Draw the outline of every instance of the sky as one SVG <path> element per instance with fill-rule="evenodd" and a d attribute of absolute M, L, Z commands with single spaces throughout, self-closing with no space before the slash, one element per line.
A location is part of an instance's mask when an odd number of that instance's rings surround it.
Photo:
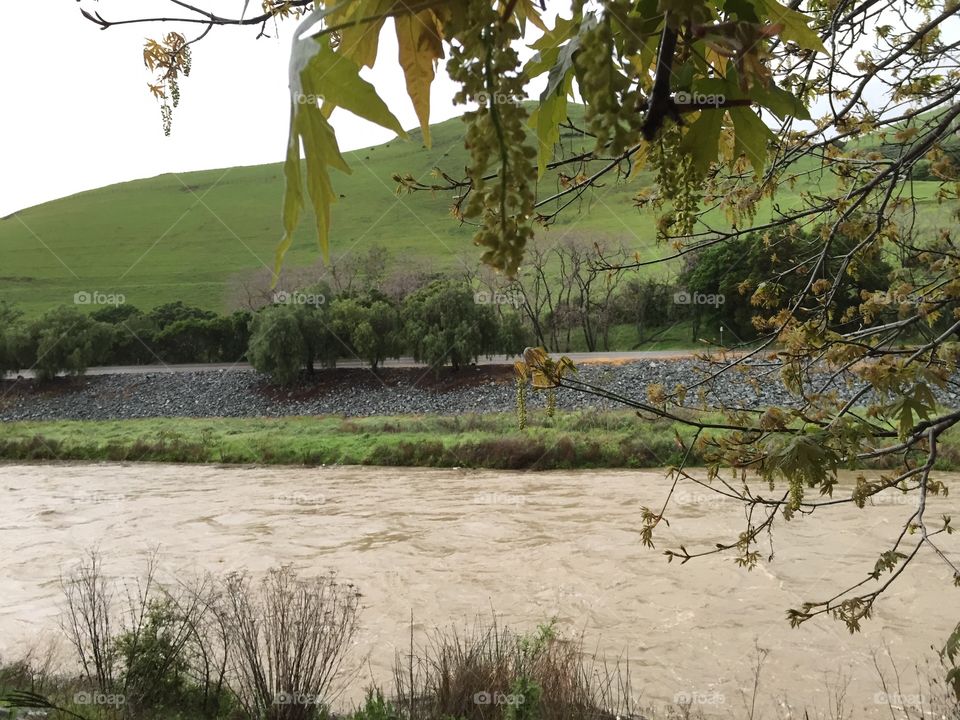
<path fill-rule="evenodd" d="M 171 138 L 163 135 L 159 102 L 146 89 L 152 77 L 141 60 L 144 38 L 159 35 L 159 25 L 130 25 L 101 30 L 80 15 L 81 6 L 110 20 L 178 11 L 171 3 L 155 0 L 53 0 L 39 13 L 32 2 L 8 4 L 0 43 L 0 181 L 0 216 L 60 197 L 114 183 L 172 172 L 277 162 L 283 160 L 289 117 L 288 65 L 294 20 L 281 23 L 279 36 L 256 39 L 257 28 L 216 28 L 194 47 L 192 75 L 181 82 L 181 104 L 174 114 Z M 363 71 L 406 128 L 419 124 L 406 93 L 402 73 L 396 62 L 396 45 L 391 26 L 381 35 L 381 60 L 374 69 Z M 343 151 L 387 142 L 394 134 L 340 110 L 331 117 Z M 461 114 L 465 108 L 452 106 L 455 87 L 439 69 L 431 97 L 431 122 L 438 122 Z M 239 16 L 244 0 L 210 0 L 203 5 L 221 13 Z M 171 24 L 163 30 L 179 30 L 191 39 L 204 27 Z"/>

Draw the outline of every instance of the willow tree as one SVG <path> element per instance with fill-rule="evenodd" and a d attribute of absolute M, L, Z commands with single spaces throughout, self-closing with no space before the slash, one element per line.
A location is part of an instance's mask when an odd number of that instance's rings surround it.
<path fill-rule="evenodd" d="M 151 88 L 163 105 L 166 123 L 179 98 L 178 79 L 190 70 L 190 45 L 224 25 L 266 30 L 284 17 L 298 22 L 291 51 L 289 140 L 278 269 L 307 202 L 314 208 L 319 244 L 325 254 L 336 181 L 329 168 L 349 173 L 329 117 L 336 110 L 346 111 L 405 135 L 396 117 L 359 71 L 384 60 L 377 51 L 381 32 L 395 31 L 408 92 L 429 144 L 429 88 L 440 66 L 459 87 L 455 101 L 473 107 L 463 115 L 469 161 L 465 174 L 441 168 L 433 184 L 398 175 L 400 191 L 449 192 L 457 220 L 474 225 L 484 261 L 509 276 L 516 272 L 530 238 L 601 184 L 634 182 L 636 204 L 653 208 L 663 252 L 609 268 L 618 271 L 668 262 L 751 233 L 777 254 L 779 243 L 808 248 L 773 277 L 738 288 L 755 308 L 760 342 L 740 354 L 712 354 L 710 375 L 688 386 L 639 388 L 634 398 L 578 381 L 567 365 L 533 349 L 526 354 L 528 374 L 541 386 L 568 387 L 614 399 L 639 411 L 687 424 L 693 437 L 678 439 L 707 458 L 707 476 L 675 467 L 663 506 L 644 511 L 642 541 L 652 546 L 679 482 L 694 482 L 744 503 L 746 526 L 737 537 L 702 550 L 667 549 L 670 560 L 730 552 L 747 568 L 760 562 L 759 535 L 800 515 L 861 511 L 876 494 L 895 488 L 919 498 L 862 582 L 788 611 L 794 625 L 826 613 L 854 630 L 921 551 L 936 554 L 960 587 L 960 566 L 943 545 L 951 520 L 927 515 L 927 497 L 947 489 L 932 473 L 941 437 L 960 420 L 960 411 L 936 404 L 935 388 L 957 390 L 960 280 L 954 218 L 933 224 L 919 213 L 918 197 L 953 208 L 960 192 L 958 134 L 960 110 L 960 24 L 957 0 L 790 0 L 789 7 L 772 0 L 573 0 L 555 17 L 532 0 L 329 0 L 265 0 L 259 8 L 238 0 L 237 17 L 225 17 L 180 0 L 169 0 L 179 18 L 105 17 L 86 6 L 84 16 L 105 29 L 132 22 L 167 26 L 145 49 L 145 61 L 158 75 Z M 723 420 L 703 423 L 687 410 L 704 391 L 761 356 L 776 364 L 794 403 L 761 409 L 722 408 Z M 870 268 L 878 255 L 894 266 L 883 292 L 866 292 L 840 314 L 837 292 Z M 889 468 L 872 481 L 861 475 L 853 489 L 837 487 L 837 471 L 871 462 Z M 819 368 L 850 388 L 842 398 L 812 370 Z M 944 648 L 948 664 L 958 659 L 960 625 Z M 525 103 L 527 83 L 538 77 L 543 87 L 537 103 Z M 559 141 L 568 130 L 588 141 L 572 149 Z M 579 125 L 568 118 L 572 98 L 585 105 Z M 646 167 L 654 182 L 640 187 L 636 169 Z M 960 672 L 954 667 L 949 677 L 960 697 Z M 790 192 L 800 180 L 816 190 Z M 524 61 L 523 44 L 531 44 L 535 54 Z"/>

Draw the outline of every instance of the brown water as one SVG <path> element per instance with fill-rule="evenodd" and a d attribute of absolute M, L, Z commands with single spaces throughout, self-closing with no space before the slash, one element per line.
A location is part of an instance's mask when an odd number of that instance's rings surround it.
<path fill-rule="evenodd" d="M 68 464 L 0 466 L 0 652 L 8 657 L 58 632 L 59 576 L 90 547 L 99 544 L 109 571 L 118 576 L 137 576 L 152 547 L 161 546 L 161 564 L 167 571 L 191 573 L 247 568 L 256 573 L 286 562 L 309 574 L 334 569 L 363 591 L 362 629 L 351 659 L 363 684 L 371 675 L 385 681 L 396 650 L 406 651 L 412 610 L 417 642 L 433 627 L 472 624 L 476 616 L 495 612 L 503 621 L 525 630 L 552 616 L 567 634 L 584 633 L 586 644 L 604 658 L 629 657 L 635 694 L 643 704 L 660 704 L 683 692 L 716 704 L 703 708 L 730 717 L 743 716 L 741 692 L 752 684 L 751 661 L 756 643 L 769 651 L 759 690 L 766 703 L 786 700 L 792 706 L 826 709 L 829 694 L 848 680 L 847 701 L 858 717 L 878 716 L 887 706 L 874 703 L 880 687 L 870 654 L 888 647 L 902 669 L 930 660 L 958 619 L 957 591 L 949 588 L 949 573 L 929 552 L 923 552 L 857 635 L 851 636 L 840 623 L 820 618 L 794 630 L 785 622 L 785 610 L 807 599 L 825 599 L 844 584 L 862 579 L 882 549 L 887 548 L 914 507 L 897 495 L 855 514 L 846 508 L 778 524 L 773 540 L 774 558 L 752 572 L 737 568 L 729 557 L 668 564 L 659 550 L 683 544 L 691 551 L 731 539 L 742 528 L 743 510 L 698 488 L 683 489 L 653 552 L 639 543 L 640 506 L 662 503 L 666 487 L 662 471 L 614 471 L 523 473 L 337 467 L 320 469 Z M 932 499 L 929 518 L 958 507 L 957 500 Z M 957 556 L 960 538 L 944 538 L 943 548 Z M 918 693 L 912 672 L 903 694 Z"/>

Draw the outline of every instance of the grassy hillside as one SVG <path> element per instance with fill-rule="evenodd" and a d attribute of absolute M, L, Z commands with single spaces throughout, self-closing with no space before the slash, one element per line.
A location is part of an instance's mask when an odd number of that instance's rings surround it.
<path fill-rule="evenodd" d="M 128 301 L 144 309 L 175 299 L 216 310 L 226 310 L 235 281 L 272 264 L 274 247 L 281 235 L 279 210 L 284 189 L 280 164 L 165 175 L 97 189 L 30 208 L 0 220 L 0 298 L 17 303 L 31 316 L 60 303 L 71 303 L 76 291 L 123 293 Z M 451 197 L 425 193 L 397 196 L 392 175 L 401 172 L 426 180 L 437 165 L 457 176 L 465 164 L 462 123 L 456 118 L 433 126 L 433 149 L 424 149 L 419 132 L 412 132 L 409 141 L 399 140 L 345 154 L 354 174 L 334 173 L 335 188 L 342 195 L 333 212 L 332 255 L 362 251 L 377 243 L 389 249 L 396 258 L 438 269 L 459 267 L 461 261 L 476 264 L 481 251 L 470 243 L 471 227 L 461 227 L 450 215 Z M 549 240 L 569 233 L 604 236 L 620 240 L 646 257 L 658 256 L 652 213 L 637 211 L 630 197 L 650 179 L 641 172 L 629 182 L 609 179 L 580 204 L 570 207 L 556 224 L 539 232 Z M 303 267 L 319 262 L 310 220 L 304 221 L 288 257 L 288 267 Z M 922 202 L 921 221 L 935 225 L 948 216 L 946 209 Z M 797 187 L 778 198 L 784 206 L 809 187 Z M 921 183 L 920 194 L 932 195 L 932 183 Z M 557 185 L 552 178 L 547 194 Z"/>

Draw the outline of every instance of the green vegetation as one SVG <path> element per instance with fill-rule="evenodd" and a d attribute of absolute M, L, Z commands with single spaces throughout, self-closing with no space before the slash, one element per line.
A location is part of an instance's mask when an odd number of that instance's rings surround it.
<path fill-rule="evenodd" d="M 630 412 L 557 412 L 553 420 L 532 411 L 527 430 L 517 433 L 514 414 L 353 418 L 324 417 L 191 419 L 184 418 L 114 421 L 68 421 L 5 423 L 0 430 L 0 458 L 8 460 L 88 460 L 292 464 L 332 464 L 523 469 L 657 467 L 680 462 L 682 454 L 675 441 L 673 423 L 641 422 Z"/>
<path fill-rule="evenodd" d="M 5 423 L 0 428 L 0 459 L 10 461 L 54 460 L 317 465 L 324 464 L 521 469 L 654 468 L 679 464 L 685 454 L 677 438 L 687 444 L 693 435 L 682 423 L 640 418 L 630 411 L 557 411 L 552 419 L 543 411 L 530 411 L 525 429 L 517 431 L 515 414 L 469 414 L 453 416 L 410 416 L 350 418 L 327 416 L 315 417 L 198 419 L 176 418 L 112 421 L 58 421 Z M 952 431 L 944 436 L 937 461 L 938 470 L 960 469 L 960 434 Z M 687 463 L 702 464 L 702 455 L 694 448 Z M 697 413 L 703 422 L 720 416 Z"/>
<path fill-rule="evenodd" d="M 274 164 L 167 175 L 105 187 L 26 209 L 0 220 L 0 256 L 4 257 L 0 297 L 21 306 L 30 318 L 72 300 L 77 292 L 122 293 L 136 307 L 149 308 L 175 301 L 219 312 L 237 307 L 237 284 L 267 271 L 282 231 L 278 210 L 283 192 L 282 165 Z M 476 266 L 480 252 L 470 241 L 472 230 L 450 218 L 451 193 L 397 195 L 392 175 L 401 171 L 427 183 L 435 166 L 455 172 L 466 164 L 462 121 L 455 119 L 431 125 L 432 149 L 424 149 L 419 131 L 411 131 L 409 141 L 398 140 L 344 154 L 354 173 L 335 177 L 340 200 L 332 207 L 332 260 L 336 263 L 343 253 L 361 255 L 378 245 L 391 249 L 394 264 L 447 271 Z M 657 244 L 654 212 L 633 207 L 632 196 L 652 183 L 653 175 L 643 171 L 628 182 L 612 181 L 589 192 L 579 214 L 561 214 L 551 227 L 538 230 L 537 239 L 548 246 L 567 236 L 616 238 L 646 259 L 667 255 L 670 248 Z M 949 225 L 955 204 L 936 202 L 937 181 L 915 181 L 916 220 L 923 229 Z M 284 263 L 287 271 L 318 266 L 314 232 L 306 222 L 297 231 Z M 820 183 L 832 181 L 811 167 L 805 168 L 796 185 L 777 196 L 782 208 L 798 203 L 803 193 L 823 190 Z M 761 202 L 756 222 L 773 217 L 769 201 Z M 714 211 L 705 218 L 711 222 L 721 221 L 722 211 Z M 566 130 L 561 141 L 570 144 L 576 136 Z"/>

